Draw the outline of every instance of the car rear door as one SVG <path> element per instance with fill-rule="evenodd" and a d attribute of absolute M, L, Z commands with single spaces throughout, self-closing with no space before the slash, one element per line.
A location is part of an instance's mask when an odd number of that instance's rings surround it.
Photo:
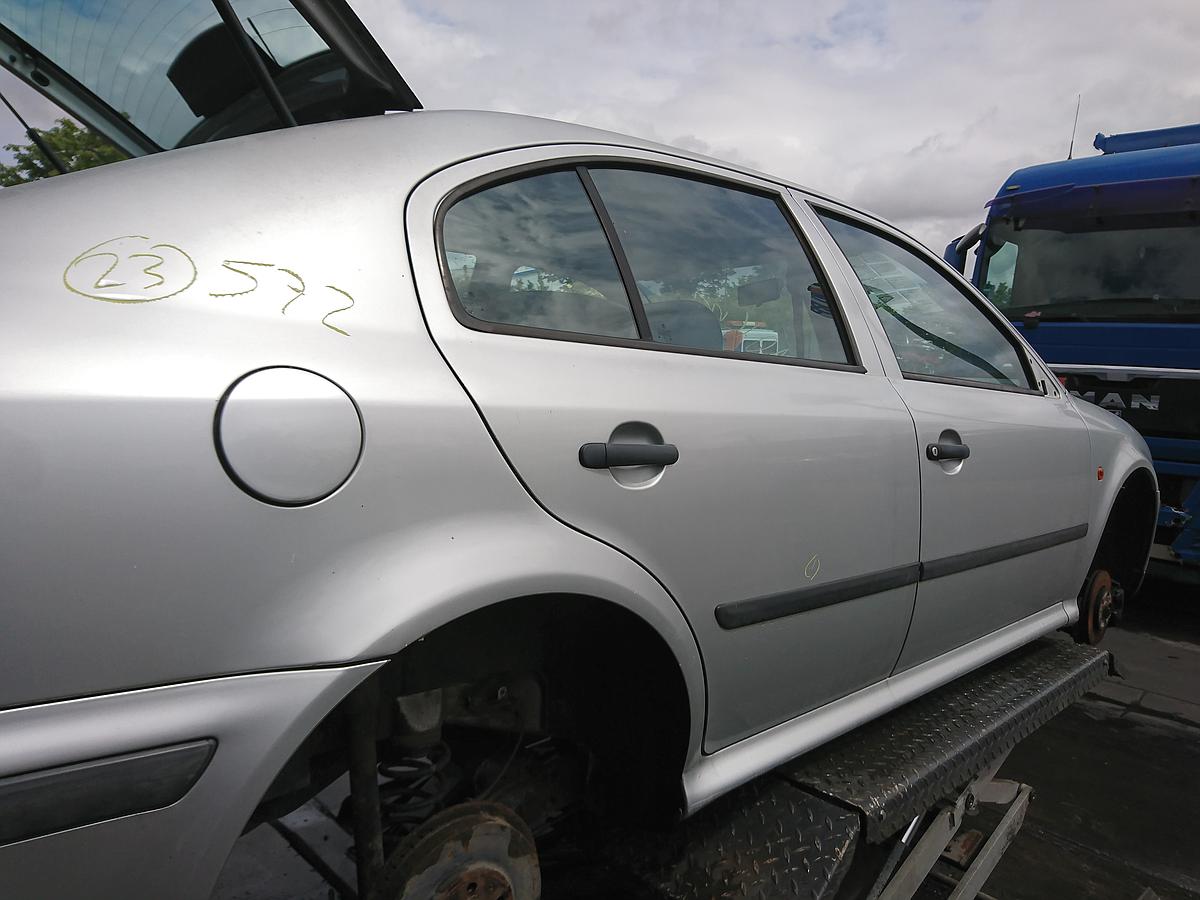
<path fill-rule="evenodd" d="M 799 234 L 778 188 L 708 167 L 681 168 L 679 161 L 646 152 L 585 147 L 515 151 L 465 163 L 427 179 L 409 201 L 408 226 L 418 287 L 432 335 L 475 401 L 503 452 L 535 498 L 554 516 L 632 556 L 663 582 L 689 618 L 704 659 L 710 689 L 705 749 L 721 747 L 886 677 L 899 654 L 913 605 L 918 533 L 917 474 L 910 417 L 886 378 L 859 311 L 846 314 Z M 738 353 L 739 339 L 750 327 L 778 333 L 778 355 Z"/>
<path fill-rule="evenodd" d="M 1081 539 L 1087 534 L 1089 484 L 1095 484 L 1087 429 L 1065 392 L 1034 365 L 1006 321 L 931 254 L 898 233 L 839 208 L 817 206 L 819 216 L 847 266 L 865 289 L 859 301 L 874 312 L 873 329 L 882 352 L 892 350 L 896 365 L 892 380 L 914 418 L 917 439 L 913 451 L 921 469 L 921 575 L 912 625 L 897 670 L 903 670 L 1007 627 L 1047 630 L 1066 623 L 1063 603 L 1074 599 L 1082 583 Z"/>

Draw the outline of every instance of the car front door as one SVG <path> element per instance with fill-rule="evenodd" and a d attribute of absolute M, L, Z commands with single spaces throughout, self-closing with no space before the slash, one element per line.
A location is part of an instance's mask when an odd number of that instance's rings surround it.
<path fill-rule="evenodd" d="M 778 187 L 642 152 L 591 147 L 515 151 L 463 164 L 426 180 L 409 201 L 408 226 L 418 287 L 432 335 L 475 401 L 504 454 L 537 500 L 562 521 L 626 552 L 659 578 L 686 613 L 703 655 L 709 687 L 705 749 L 712 751 L 888 676 L 900 651 L 914 602 L 918 528 L 918 468 L 911 452 L 912 422 L 884 373 L 859 311 L 846 315 L 799 233 Z"/>
<path fill-rule="evenodd" d="M 897 670 L 903 670 L 1007 627 L 1044 631 L 1066 623 L 1063 605 L 1077 594 L 1082 538 L 1087 534 L 1089 481 L 1094 484 L 1087 430 L 1068 397 L 1033 364 L 1005 321 L 930 255 L 895 232 L 842 211 L 816 207 L 817 213 L 866 293 L 858 298 L 875 314 L 874 330 L 882 351 L 890 348 L 896 360 L 893 382 L 914 417 L 921 479 L 921 575 L 913 621 Z"/>

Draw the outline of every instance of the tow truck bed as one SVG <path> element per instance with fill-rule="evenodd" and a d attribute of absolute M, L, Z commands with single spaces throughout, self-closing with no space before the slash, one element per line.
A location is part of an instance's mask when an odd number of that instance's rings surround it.
<path fill-rule="evenodd" d="M 667 835 L 629 837 L 612 859 L 650 892 L 669 898 L 712 900 L 719 898 L 911 898 L 962 822 L 963 814 L 980 801 L 1010 806 L 994 836 L 980 848 L 950 897 L 973 898 L 1015 834 L 1032 791 L 1028 786 L 995 781 L 994 772 L 1015 745 L 1082 696 L 1112 669 L 1109 652 L 1052 637 L 1042 639 L 991 663 L 760 778 L 712 804 Z"/>

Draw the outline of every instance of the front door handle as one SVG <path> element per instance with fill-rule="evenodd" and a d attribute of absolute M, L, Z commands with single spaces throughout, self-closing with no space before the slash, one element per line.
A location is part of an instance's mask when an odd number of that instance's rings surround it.
<path fill-rule="evenodd" d="M 676 463 L 679 458 L 678 449 L 672 444 L 609 443 L 584 443 L 579 450 L 579 462 L 584 468 L 595 469 L 634 466 L 666 466 Z"/>
<path fill-rule="evenodd" d="M 957 460 L 964 460 L 970 457 L 970 450 L 967 445 L 960 443 L 937 442 L 928 444 L 926 452 L 927 456 L 930 460 L 939 462 Z"/>

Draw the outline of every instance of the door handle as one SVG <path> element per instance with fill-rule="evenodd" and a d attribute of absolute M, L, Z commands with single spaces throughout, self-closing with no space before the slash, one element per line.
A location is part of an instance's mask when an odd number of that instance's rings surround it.
<path fill-rule="evenodd" d="M 579 450 L 579 462 L 585 468 L 596 469 L 631 466 L 665 466 L 677 463 L 679 456 L 678 450 L 674 444 L 607 443 L 584 443 Z"/>
<path fill-rule="evenodd" d="M 964 460 L 970 457 L 970 450 L 967 445 L 959 443 L 938 442 L 928 444 L 926 451 L 927 457 L 931 460 L 940 462 L 954 460 Z"/>

